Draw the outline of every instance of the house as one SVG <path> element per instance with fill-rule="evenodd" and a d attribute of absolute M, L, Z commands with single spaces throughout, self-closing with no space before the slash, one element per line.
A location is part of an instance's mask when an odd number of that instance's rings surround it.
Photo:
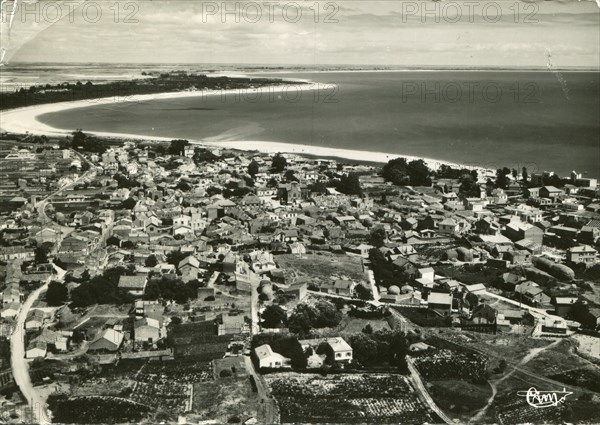
<path fill-rule="evenodd" d="M 289 250 L 291 254 L 293 254 L 301 256 L 305 254 L 306 254 L 306 249 L 304 245 L 302 243 L 298 242 L 294 242 L 289 245 Z"/>
<path fill-rule="evenodd" d="M 161 325 L 159 321 L 155 319 L 147 317 L 136 320 L 134 323 L 134 342 L 147 342 L 151 344 L 156 342 L 163 337 L 161 330 Z"/>
<path fill-rule="evenodd" d="M 118 288 L 127 291 L 131 294 L 135 296 L 143 296 L 147 283 L 147 275 L 127 276 L 124 275 L 119 278 Z"/>
<path fill-rule="evenodd" d="M 546 305 L 550 303 L 551 299 L 549 296 L 544 293 L 542 289 L 536 283 L 529 281 L 525 281 L 515 287 L 515 293 L 520 295 L 516 296 L 519 300 L 535 306 L 542 305 Z"/>
<path fill-rule="evenodd" d="M 285 357 L 278 353 L 272 351 L 270 345 L 264 344 L 254 349 L 253 357 L 259 368 L 289 368 L 291 361 L 289 358 Z"/>
<path fill-rule="evenodd" d="M 43 358 L 47 355 L 47 344 L 41 341 L 35 341 L 28 345 L 25 354 L 25 358 L 32 359 L 40 357 Z"/>
<path fill-rule="evenodd" d="M 199 271 L 200 264 L 199 260 L 192 256 L 188 256 L 179 262 L 177 269 L 181 273 L 182 281 L 186 282 L 197 279 Z"/>
<path fill-rule="evenodd" d="M 30 310 L 26 318 L 25 325 L 25 329 L 41 329 L 44 323 L 45 316 L 42 310 Z"/>
<path fill-rule="evenodd" d="M 480 284 L 465 285 L 465 289 L 467 293 L 481 294 L 486 292 L 486 288 L 484 284 L 482 283 L 478 283 Z"/>
<path fill-rule="evenodd" d="M 598 253 L 595 249 L 588 245 L 583 245 L 581 246 L 573 247 L 567 250 L 567 262 L 574 264 L 584 263 L 587 267 L 592 266 L 597 263 L 598 259 Z"/>
<path fill-rule="evenodd" d="M 293 182 L 288 184 L 280 184 L 278 188 L 278 198 L 283 202 L 289 204 L 299 202 L 306 198 L 309 193 L 307 185 L 296 182 Z"/>
<path fill-rule="evenodd" d="M 356 283 L 351 281 L 343 280 L 336 280 L 335 282 L 327 284 L 322 284 L 320 287 L 320 291 L 326 293 L 345 296 L 350 297 L 353 295 L 354 289 L 356 287 Z"/>
<path fill-rule="evenodd" d="M 19 287 L 12 287 L 8 288 L 4 291 L 3 291 L 1 295 L 2 297 L 2 303 L 4 304 L 19 303 L 23 300 L 23 295 L 18 288 Z"/>
<path fill-rule="evenodd" d="M 430 267 L 425 268 L 416 269 L 416 275 L 415 279 L 416 283 L 422 287 L 427 288 L 433 288 L 434 284 L 436 278 L 434 269 Z M 395 259 L 394 264 L 396 264 L 400 258 L 396 260 Z"/>
<path fill-rule="evenodd" d="M 539 195 L 541 196 L 539 197 L 552 199 L 554 201 L 558 200 L 557 199 L 565 194 L 564 191 L 553 186 L 544 186 L 539 191 Z"/>
<path fill-rule="evenodd" d="M 91 352 L 114 352 L 118 351 L 122 344 L 124 337 L 123 333 L 113 329 L 109 328 L 104 331 L 104 332 L 89 344 L 88 351 Z"/>
<path fill-rule="evenodd" d="M 33 338 L 31 342 L 35 342 L 39 341 L 45 344 L 46 346 L 53 345 L 56 349 L 58 351 L 66 352 L 69 348 L 69 337 L 72 336 L 72 332 L 68 331 L 55 331 L 45 328 L 37 337 Z"/>
<path fill-rule="evenodd" d="M 552 304 L 554 305 L 556 314 L 562 317 L 566 316 L 571 310 L 574 304 L 576 304 L 579 298 L 572 296 L 565 296 L 563 297 L 554 297 L 552 300 Z"/>
<path fill-rule="evenodd" d="M 5 305 L 0 314 L 0 317 L 5 318 L 11 318 L 16 317 L 20 308 L 20 304 L 17 302 L 12 302 Z"/>
<path fill-rule="evenodd" d="M 445 316 L 450 315 L 451 312 L 453 296 L 449 293 L 444 293 L 434 292 L 429 294 L 428 299 L 427 297 L 428 308 L 433 310 Z"/>
<path fill-rule="evenodd" d="M 353 351 L 351 346 L 341 337 L 334 337 L 332 338 L 322 338 L 299 340 L 303 350 L 306 351 L 309 347 L 318 353 L 322 351 L 329 357 L 337 362 L 344 363 L 348 363 L 352 361 L 353 357 Z"/>
<path fill-rule="evenodd" d="M 525 223 L 518 221 L 512 221 L 507 224 L 504 231 L 504 235 L 512 241 L 519 241 L 523 239 L 528 239 L 532 241 L 541 245 L 543 240 L 544 231 L 538 227 L 530 223 Z"/>
<path fill-rule="evenodd" d="M 446 218 L 438 224 L 438 232 L 444 234 L 453 234 L 459 231 L 459 226 L 457 222 L 453 219 L 451 218 Z"/>
<path fill-rule="evenodd" d="M 283 293 L 287 295 L 291 295 L 295 296 L 296 300 L 300 301 L 304 299 L 306 297 L 307 293 L 307 284 L 305 283 L 298 283 L 296 284 L 290 285 L 290 286 L 286 288 L 284 287 L 280 289 Z"/>

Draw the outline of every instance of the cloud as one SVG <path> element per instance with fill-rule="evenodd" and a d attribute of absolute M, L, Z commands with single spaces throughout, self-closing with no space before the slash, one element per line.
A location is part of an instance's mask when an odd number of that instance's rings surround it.
<path fill-rule="evenodd" d="M 125 3 L 117 3 L 121 9 L 116 13 L 110 3 L 103 3 L 102 17 L 96 22 L 78 8 L 73 15 L 51 24 L 43 21 L 20 20 L 15 28 L 19 41 L 9 53 L 13 61 L 68 61 L 123 62 L 314 63 L 397 64 L 416 65 L 436 63 L 440 65 L 545 65 L 544 50 L 548 48 L 555 52 L 558 66 L 573 65 L 596 66 L 600 60 L 599 46 L 600 26 L 598 9 L 593 2 L 549 1 L 531 3 L 504 1 L 472 2 L 475 6 L 451 0 L 436 3 L 429 1 L 355 1 L 343 3 L 331 2 L 278 2 L 273 6 L 260 2 L 215 2 L 178 0 L 174 1 L 138 1 L 135 9 L 125 10 Z M 498 22 L 489 22 L 492 12 L 497 7 L 500 12 Z M 454 22 L 458 10 L 461 19 Z"/>

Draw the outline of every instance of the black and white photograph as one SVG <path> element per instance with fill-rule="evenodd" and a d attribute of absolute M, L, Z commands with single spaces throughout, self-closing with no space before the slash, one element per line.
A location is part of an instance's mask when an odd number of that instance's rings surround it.
<path fill-rule="evenodd" d="M 600 0 L 0 0 L 0 424 L 379 424 L 436 425 L 600 424 Z"/>

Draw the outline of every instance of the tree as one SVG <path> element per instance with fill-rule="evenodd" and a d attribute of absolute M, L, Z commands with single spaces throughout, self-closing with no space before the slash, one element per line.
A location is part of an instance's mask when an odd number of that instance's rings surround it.
<path fill-rule="evenodd" d="M 292 332 L 296 333 L 305 334 L 309 332 L 314 326 L 317 320 L 318 313 L 315 308 L 306 304 L 299 304 L 294 310 L 288 320 L 288 327 Z"/>
<path fill-rule="evenodd" d="M 409 184 L 415 186 L 430 186 L 432 172 L 423 160 L 414 160 L 408 163 L 405 158 L 396 158 L 390 161 L 382 168 L 382 175 L 386 181 L 389 181 L 396 185 L 405 185 Z"/>
<path fill-rule="evenodd" d="M 384 228 L 382 227 L 376 227 L 371 230 L 371 231 L 369 235 L 369 243 L 375 247 L 378 248 L 384 246 L 386 237 L 386 233 Z"/>
<path fill-rule="evenodd" d="M 158 263 L 158 261 L 155 255 L 153 254 L 152 254 L 148 256 L 145 261 L 145 266 L 150 268 L 155 267 Z"/>
<path fill-rule="evenodd" d="M 286 170 L 285 174 L 284 172 L 284 177 L 287 181 L 292 182 L 297 182 L 299 181 L 297 177 L 295 175 L 295 171 L 290 169 L 291 170 Z"/>
<path fill-rule="evenodd" d="M 358 175 L 355 173 L 349 173 L 346 177 L 346 175 L 342 176 L 340 181 L 337 186 L 337 190 L 342 193 L 349 195 L 358 195 L 362 194 L 362 190 L 359 179 Z"/>
<path fill-rule="evenodd" d="M 322 182 L 316 182 L 308 186 L 308 190 L 312 193 L 325 194 L 327 193 L 327 186 Z"/>
<path fill-rule="evenodd" d="M 466 300 L 469 304 L 471 310 L 472 309 L 477 306 L 479 302 L 479 298 L 474 293 L 470 292 L 465 296 L 465 302 Z"/>
<path fill-rule="evenodd" d="M 279 306 L 274 304 L 266 307 L 261 316 L 262 322 L 263 327 L 268 328 L 278 328 L 285 324 L 287 320 L 286 312 Z"/>
<path fill-rule="evenodd" d="M 132 210 L 135 206 L 138 203 L 132 198 L 127 198 L 122 202 L 120 207 L 123 209 L 125 209 Z"/>
<path fill-rule="evenodd" d="M 84 144 L 87 138 L 87 136 L 81 129 L 77 129 L 76 131 L 72 133 L 72 145 L 74 148 L 78 148 L 83 147 Z"/>
<path fill-rule="evenodd" d="M 34 251 L 35 257 L 35 263 L 38 264 L 44 264 L 48 262 L 48 255 L 51 251 L 52 243 L 44 243 L 41 245 L 36 247 Z"/>
<path fill-rule="evenodd" d="M 420 160 L 414 160 L 408 163 L 408 171 L 410 179 L 410 184 L 413 186 L 431 186 L 432 181 L 430 175 L 431 171 L 423 160 L 419 159 Z"/>
<path fill-rule="evenodd" d="M 68 300 L 68 290 L 66 286 L 60 282 L 56 281 L 52 281 L 49 285 L 46 295 L 46 300 L 49 306 L 60 306 Z"/>
<path fill-rule="evenodd" d="M 370 289 L 361 284 L 360 284 L 355 287 L 356 296 L 357 295 L 359 299 L 368 301 L 373 299 L 373 295 Z"/>
<path fill-rule="evenodd" d="M 189 145 L 189 141 L 181 139 L 171 140 L 170 145 L 168 151 L 169 154 L 174 155 L 183 156 L 185 151 L 184 152 L 185 146 Z"/>
<path fill-rule="evenodd" d="M 119 247 L 121 242 L 119 238 L 115 236 L 110 236 L 106 241 L 107 246 L 115 246 Z"/>
<path fill-rule="evenodd" d="M 503 189 L 507 189 L 508 188 L 509 180 L 507 176 L 510 174 L 510 169 L 509 169 L 505 167 L 502 169 L 498 169 L 496 175 L 496 187 Z"/>
<path fill-rule="evenodd" d="M 178 189 L 184 192 L 190 191 L 192 187 L 189 183 L 184 181 L 180 181 L 176 186 L 176 189 Z"/>
<path fill-rule="evenodd" d="M 528 172 L 526 167 L 523 167 L 522 170 L 522 178 L 523 182 L 527 182 L 528 178 Z"/>
<path fill-rule="evenodd" d="M 579 301 L 574 303 L 567 317 L 580 323 L 583 329 L 595 330 L 597 326 L 596 319 L 593 314 L 589 313 L 589 306 Z"/>
<path fill-rule="evenodd" d="M 277 172 L 282 172 L 287 166 L 287 161 L 285 157 L 284 157 L 279 153 L 278 153 L 273 157 L 272 162 L 272 168 Z"/>
<path fill-rule="evenodd" d="M 477 183 L 470 174 L 463 174 L 459 179 L 460 185 L 459 192 L 463 195 L 467 197 L 478 197 L 480 193 L 480 189 Z"/>
<path fill-rule="evenodd" d="M 180 249 L 176 251 L 172 251 L 168 253 L 166 257 L 167 263 L 171 264 L 177 267 L 182 260 L 187 257 L 188 257 L 188 254 L 182 253 Z"/>
<path fill-rule="evenodd" d="M 253 177 L 259 172 L 259 164 L 254 160 L 252 160 L 248 167 L 248 174 Z"/>
<path fill-rule="evenodd" d="M 375 280 L 378 285 L 386 288 L 397 283 L 398 279 L 392 265 L 387 260 L 383 253 L 377 248 L 372 248 L 369 252 L 369 260 L 371 263 L 371 268 L 374 274 Z"/>

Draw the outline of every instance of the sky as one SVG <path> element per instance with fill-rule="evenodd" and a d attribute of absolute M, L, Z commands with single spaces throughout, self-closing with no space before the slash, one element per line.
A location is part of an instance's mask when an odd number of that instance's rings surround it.
<path fill-rule="evenodd" d="M 499 0 L 495 1 L 461 0 L 421 1 L 413 0 L 277 1 L 115 0 L 43 0 L 27 5 L 21 0 L 5 0 L 3 7 L 1 44 L 6 51 L 5 62 L 40 62 L 191 63 L 334 65 L 431 66 L 568 67 L 600 68 L 600 5 L 593 1 L 533 1 Z M 10 11 L 15 1 L 18 5 L 10 25 Z"/>

